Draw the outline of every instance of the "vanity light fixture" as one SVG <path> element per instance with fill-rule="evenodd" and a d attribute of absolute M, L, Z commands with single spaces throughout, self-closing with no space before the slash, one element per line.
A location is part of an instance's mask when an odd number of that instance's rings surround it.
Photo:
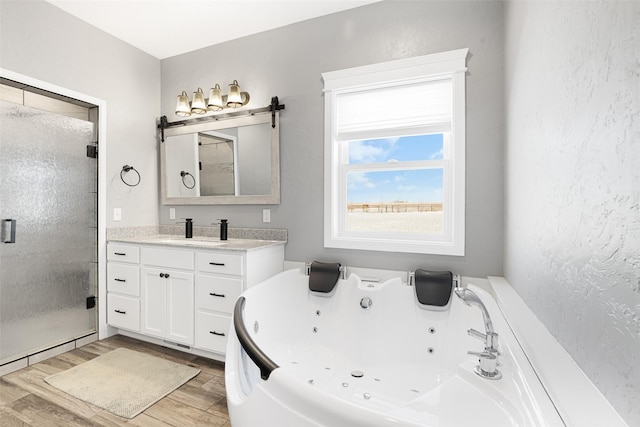
<path fill-rule="evenodd" d="M 228 91 L 228 95 L 222 95 L 220 86 L 217 83 L 209 92 L 209 98 L 205 100 L 203 91 L 200 87 L 193 94 L 191 103 L 185 90 L 177 97 L 177 101 L 175 114 L 182 117 L 187 117 L 193 114 L 197 114 L 201 115 L 213 111 L 221 111 L 226 108 L 238 108 L 248 104 L 250 97 L 249 93 L 241 91 L 236 79 L 229 86 Z"/>
<path fill-rule="evenodd" d="M 205 114 L 207 110 L 205 101 L 204 94 L 201 88 L 198 88 L 196 92 L 194 92 L 192 101 L 191 106 L 191 112 L 197 114 Z"/>
<path fill-rule="evenodd" d="M 187 93 L 184 91 L 178 97 L 176 108 L 176 115 L 183 117 L 187 117 L 191 115 L 191 108 L 189 100 Z"/>
<path fill-rule="evenodd" d="M 165 140 L 164 131 L 169 128 L 194 124 L 201 124 L 205 122 L 214 121 L 236 117 L 259 114 L 260 113 L 271 112 L 272 118 L 271 128 L 276 128 L 276 112 L 285 109 L 285 105 L 279 103 L 278 97 L 274 96 L 271 100 L 271 105 L 266 107 L 228 112 L 221 114 L 198 118 L 182 120 L 173 122 L 169 122 L 166 116 L 161 116 L 156 128 L 160 129 L 160 138 L 163 143 Z M 178 97 L 178 103 L 176 109 L 176 114 L 182 116 L 190 116 L 192 106 L 189 102 L 187 94 L 183 91 Z M 245 92 L 240 92 L 243 106 L 248 103 L 249 95 Z M 228 103 L 227 96 L 224 96 L 225 103 Z M 211 104 L 211 95 L 208 104 Z"/>

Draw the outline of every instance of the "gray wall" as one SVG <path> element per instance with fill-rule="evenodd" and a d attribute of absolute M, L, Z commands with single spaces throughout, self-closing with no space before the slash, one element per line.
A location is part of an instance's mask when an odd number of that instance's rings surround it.
<path fill-rule="evenodd" d="M 196 224 L 207 225 L 219 218 L 229 218 L 231 226 L 262 227 L 262 208 L 271 207 L 271 227 L 287 228 L 290 232 L 285 257 L 291 261 L 336 260 L 346 265 L 406 270 L 420 267 L 449 269 L 470 276 L 502 275 L 503 154 L 502 127 L 503 110 L 502 47 L 503 15 L 501 2 L 444 2 L 386 1 L 255 35 L 162 60 L 162 112 L 170 121 L 179 120 L 174 114 L 176 97 L 183 90 L 191 92 L 201 87 L 206 91 L 217 82 L 224 88 L 235 78 L 251 95 L 251 108 L 268 106 L 271 96 L 277 95 L 286 106 L 281 115 L 281 204 L 277 206 L 231 206 L 177 207 L 177 217 L 193 217 Z M 322 72 L 456 49 L 470 48 L 467 82 L 467 136 L 466 257 L 447 257 L 361 251 L 328 250 L 323 248 L 323 119 Z M 160 223 L 168 224 L 168 206 L 160 206 Z"/>
<path fill-rule="evenodd" d="M 630 425 L 640 426 L 640 222 L 640 2 L 509 2 L 506 11 L 506 140 L 505 207 L 506 211 L 505 276 L 541 320 Z"/>
<path fill-rule="evenodd" d="M 159 115 L 160 95 L 160 61 L 43 1 L 2 1 L 0 5 L 0 67 L 18 73 L 103 100 L 107 102 L 107 226 L 132 226 L 157 224 L 158 186 L 158 160 L 155 126 L 155 121 Z M 139 186 L 131 189 L 121 182 L 119 174 L 124 164 L 133 165 L 143 177 Z M 122 222 L 112 222 L 114 206 L 122 208 Z"/>

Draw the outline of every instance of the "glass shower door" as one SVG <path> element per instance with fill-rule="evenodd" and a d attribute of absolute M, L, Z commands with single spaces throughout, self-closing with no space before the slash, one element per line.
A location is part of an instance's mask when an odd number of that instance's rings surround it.
<path fill-rule="evenodd" d="M 95 141 L 93 123 L 7 102 L 0 100 L 0 218 L 3 226 L 0 247 L 0 364 L 4 364 L 36 352 L 83 336 L 96 331 L 96 308 L 86 308 L 91 305 L 87 298 L 97 294 L 97 159 L 87 157 L 87 146 Z"/>

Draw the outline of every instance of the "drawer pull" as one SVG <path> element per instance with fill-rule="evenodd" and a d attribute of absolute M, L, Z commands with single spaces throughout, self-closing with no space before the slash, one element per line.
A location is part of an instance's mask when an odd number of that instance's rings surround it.
<path fill-rule="evenodd" d="M 116 252 L 115 251 L 114 255 L 122 256 L 126 256 L 126 253 Z"/>
<path fill-rule="evenodd" d="M 221 263 L 211 262 L 208 264 L 215 266 L 225 266 L 225 263 Z"/>
<path fill-rule="evenodd" d="M 122 314 L 126 314 L 126 311 L 117 310 L 113 310 L 117 313 Z"/>
<path fill-rule="evenodd" d="M 225 333 L 222 333 L 214 331 L 210 331 L 210 335 L 211 334 L 218 336 L 225 336 Z"/>
<path fill-rule="evenodd" d="M 118 282 L 123 282 L 123 283 L 127 281 L 125 279 L 115 278 L 113 279 Z"/>
<path fill-rule="evenodd" d="M 224 298 L 225 296 L 225 294 L 209 293 L 209 295 L 216 297 L 220 297 Z"/>

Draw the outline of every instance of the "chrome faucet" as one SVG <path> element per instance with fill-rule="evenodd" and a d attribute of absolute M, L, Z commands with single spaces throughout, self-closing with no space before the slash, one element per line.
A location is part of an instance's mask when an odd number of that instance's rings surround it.
<path fill-rule="evenodd" d="M 484 334 L 474 329 L 469 329 L 468 334 L 485 342 L 485 350 L 494 353 L 498 353 L 498 335 L 494 330 L 492 321 L 484 303 L 480 299 L 475 292 L 468 289 L 460 287 L 456 287 L 455 292 L 458 297 L 466 304 L 469 306 L 476 306 L 481 310 L 483 317 L 485 329 L 485 333 Z"/>
<path fill-rule="evenodd" d="M 477 338 L 484 342 L 485 348 L 483 352 L 477 352 L 469 351 L 468 354 L 478 357 L 480 362 L 475 371 L 479 376 L 489 379 L 500 379 L 502 375 L 497 368 L 499 351 L 498 350 L 498 334 L 494 331 L 492 322 L 489 314 L 484 304 L 477 295 L 477 294 L 470 290 L 459 286 L 459 280 L 455 290 L 456 295 L 468 306 L 476 306 L 481 310 L 483 317 L 485 329 L 484 334 L 474 329 L 470 329 L 467 331 L 470 336 Z"/>
<path fill-rule="evenodd" d="M 494 332 L 493 325 L 487 310 L 485 306 L 478 296 L 473 291 L 466 288 L 458 287 L 455 290 L 457 296 L 463 300 L 468 306 L 475 306 L 479 307 L 482 313 L 485 326 L 485 330 L 488 332 Z"/>

